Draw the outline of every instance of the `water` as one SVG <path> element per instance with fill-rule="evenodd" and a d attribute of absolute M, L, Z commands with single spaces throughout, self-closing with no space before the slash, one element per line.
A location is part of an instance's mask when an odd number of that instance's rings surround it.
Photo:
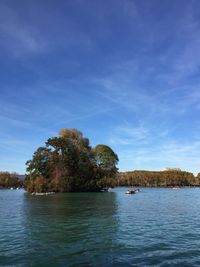
<path fill-rule="evenodd" d="M 21 190 L 0 190 L 0 266 L 88 266 L 200 266 L 200 188 L 191 189 L 187 188 L 179 190 L 165 189 L 150 189 L 146 188 L 134 195 L 124 195 L 125 189 L 120 188 L 111 193 L 70 193 L 45 196 L 32 196 Z"/>

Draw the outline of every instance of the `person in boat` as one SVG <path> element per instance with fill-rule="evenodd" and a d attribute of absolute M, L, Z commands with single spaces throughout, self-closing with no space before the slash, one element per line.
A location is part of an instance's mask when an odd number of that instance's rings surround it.
<path fill-rule="evenodd" d="M 129 190 L 124 194 L 134 194 L 135 192 L 135 190 Z"/>

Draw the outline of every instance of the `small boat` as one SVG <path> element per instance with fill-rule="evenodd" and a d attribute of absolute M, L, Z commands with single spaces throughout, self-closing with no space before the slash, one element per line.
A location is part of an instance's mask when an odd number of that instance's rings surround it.
<path fill-rule="evenodd" d="M 181 188 L 179 187 L 174 187 L 171 189 L 175 190 L 179 190 Z"/>
<path fill-rule="evenodd" d="M 44 192 L 42 193 L 34 192 L 30 194 L 40 196 L 47 195 L 55 194 L 55 192 Z"/>
<path fill-rule="evenodd" d="M 135 194 L 137 192 L 134 190 L 128 190 L 128 191 L 124 193 L 126 194 Z"/>

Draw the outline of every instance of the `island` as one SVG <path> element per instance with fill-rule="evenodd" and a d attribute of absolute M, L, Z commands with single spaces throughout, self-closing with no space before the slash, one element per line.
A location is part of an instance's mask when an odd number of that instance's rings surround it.
<path fill-rule="evenodd" d="M 101 191 L 110 187 L 114 186 L 116 180 L 118 157 L 116 153 L 108 146 L 103 144 L 100 144 L 94 147 L 90 145 L 89 139 L 84 137 L 82 133 L 76 129 L 64 129 L 59 132 L 59 135 L 48 139 L 44 147 L 39 147 L 35 152 L 31 160 L 27 161 L 27 174 L 24 182 L 24 186 L 27 191 L 31 193 L 38 192 L 36 193 L 57 192 L 94 192 Z"/>

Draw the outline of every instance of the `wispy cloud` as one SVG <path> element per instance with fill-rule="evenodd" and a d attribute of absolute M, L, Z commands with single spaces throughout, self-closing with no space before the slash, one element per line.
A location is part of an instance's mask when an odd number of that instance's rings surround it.
<path fill-rule="evenodd" d="M 46 44 L 45 40 L 38 29 L 31 25 L 25 23 L 21 20 L 19 15 L 13 9 L 9 8 L 2 3 L 1 2 L 0 9 L 0 26 L 1 46 L 5 49 L 9 49 L 9 52 L 16 56 L 20 56 L 27 53 L 36 53 L 46 50 Z"/>
<path fill-rule="evenodd" d="M 196 139 L 194 140 L 181 142 L 174 139 L 171 133 L 170 129 L 160 129 L 156 131 L 154 127 L 150 128 L 141 127 L 141 126 L 135 128 L 126 125 L 126 124 L 112 130 L 110 134 L 110 138 L 109 142 L 116 150 L 120 157 L 120 161 L 119 168 L 123 170 L 146 169 L 155 170 L 163 169 L 167 167 L 179 167 L 185 170 L 191 171 L 195 173 L 200 172 L 200 139 Z"/>
<path fill-rule="evenodd" d="M 117 128 L 113 129 L 110 137 L 110 142 L 112 145 L 116 145 L 120 146 L 121 145 L 138 145 L 145 144 L 149 136 L 149 132 L 145 127 L 141 126 L 136 127 L 124 125 L 123 126 L 115 127 Z"/>
<path fill-rule="evenodd" d="M 64 50 L 67 48 L 71 50 L 75 47 L 79 47 L 83 49 L 90 50 L 93 46 L 92 38 L 89 34 L 82 30 L 81 25 L 78 25 L 72 16 L 66 16 L 65 12 L 68 8 L 64 2 L 60 1 L 60 11 L 49 3 L 48 6 L 41 4 L 39 9 L 33 0 L 32 1 L 21 6 L 21 8 L 14 3 L 13 5 L 5 1 L 0 3 L 0 36 L 1 40 L 0 47 L 2 50 L 6 51 L 11 55 L 19 59 L 23 59 L 30 56 L 34 56 L 56 52 L 59 51 L 56 49 Z"/>

